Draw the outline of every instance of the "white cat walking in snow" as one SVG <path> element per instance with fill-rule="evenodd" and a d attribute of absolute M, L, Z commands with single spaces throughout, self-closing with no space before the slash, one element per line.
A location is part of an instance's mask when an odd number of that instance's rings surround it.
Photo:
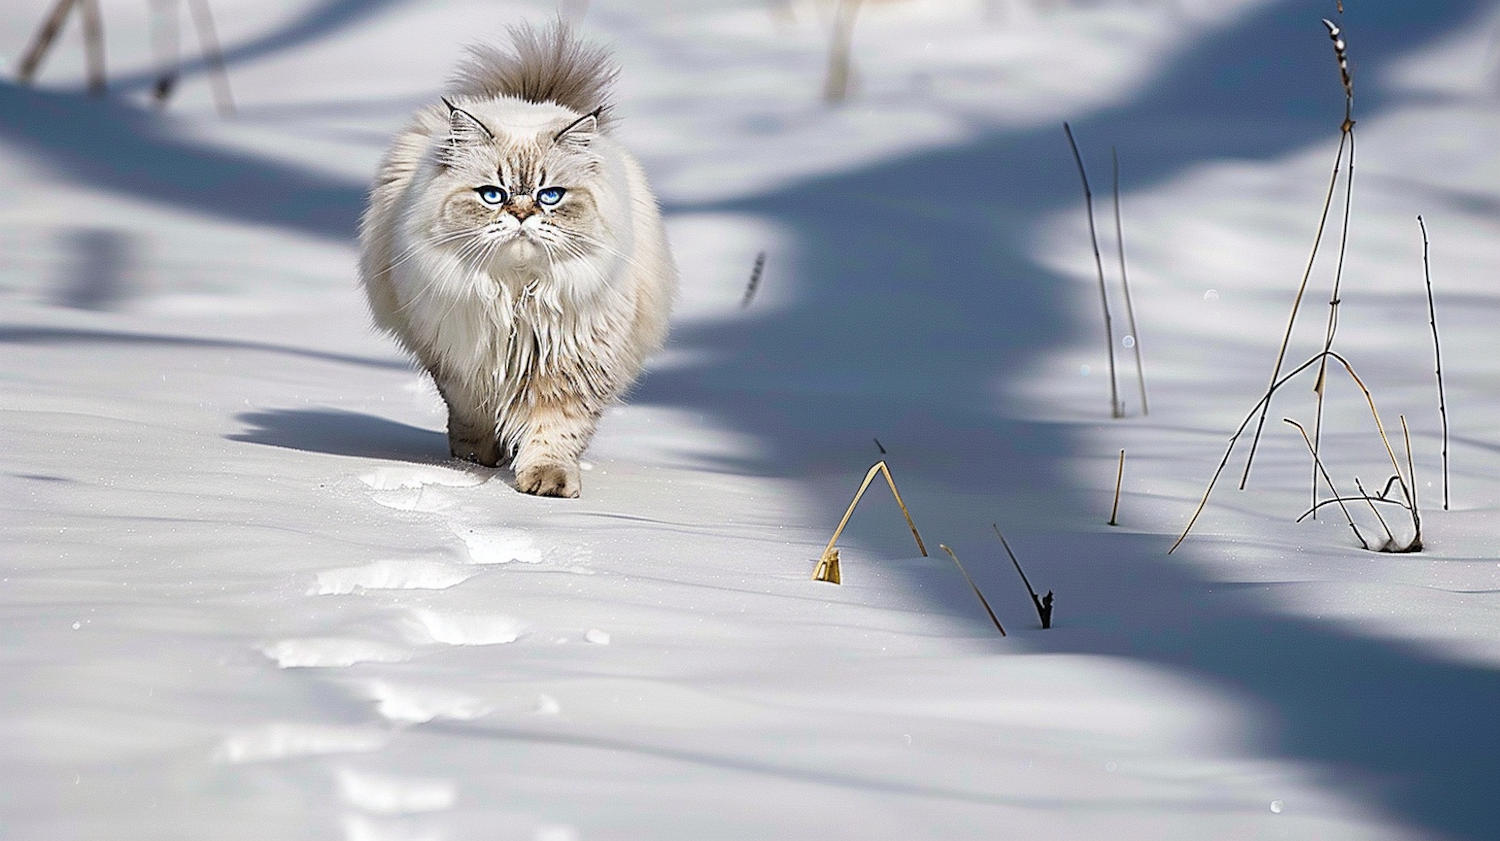
<path fill-rule="evenodd" d="M 609 136 L 608 89 L 617 71 L 604 50 L 581 43 L 564 27 L 512 29 L 512 52 L 475 46 L 443 101 L 423 109 L 396 139 L 383 162 L 361 224 L 361 276 L 377 325 L 394 335 L 431 374 L 449 409 L 448 436 L 452 455 L 491 466 L 510 461 L 520 491 L 573 498 L 580 492 L 579 462 L 603 410 L 637 379 L 646 357 L 663 344 L 677 280 L 655 199 L 639 164 Z"/>

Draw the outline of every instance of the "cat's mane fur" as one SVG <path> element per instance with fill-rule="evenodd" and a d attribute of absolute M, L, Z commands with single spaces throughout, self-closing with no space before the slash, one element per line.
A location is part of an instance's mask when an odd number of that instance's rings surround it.
<path fill-rule="evenodd" d="M 451 95 L 487 99 L 513 97 L 534 103 L 553 103 L 581 114 L 600 110 L 600 128 L 606 130 L 612 108 L 610 93 L 619 71 L 607 49 L 571 38 L 563 25 L 554 25 L 542 30 L 523 26 L 510 29 L 512 51 L 508 52 L 489 44 L 472 44 L 449 82 L 448 91 Z"/>
<path fill-rule="evenodd" d="M 453 455 L 489 465 L 511 461 L 519 490 L 543 495 L 577 496 L 579 461 L 603 410 L 634 382 L 648 356 L 664 341 L 677 279 L 656 203 L 640 166 L 610 135 L 608 94 L 617 71 L 606 51 L 578 40 L 565 26 L 512 28 L 510 50 L 473 46 L 441 101 L 423 108 L 395 139 L 381 166 L 361 223 L 361 276 L 376 324 L 394 336 L 432 376 L 449 408 L 449 445 Z M 479 200 L 486 188 L 504 204 Z"/>

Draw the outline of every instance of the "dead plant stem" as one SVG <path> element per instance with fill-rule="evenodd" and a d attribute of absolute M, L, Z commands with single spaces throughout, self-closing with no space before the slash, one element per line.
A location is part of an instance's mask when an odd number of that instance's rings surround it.
<path fill-rule="evenodd" d="M 1304 371 L 1328 358 L 1337 359 L 1364 394 L 1371 411 L 1382 441 L 1396 474 L 1394 480 L 1400 483 L 1409 506 L 1410 493 L 1373 401 L 1373 397 L 1348 361 L 1335 351 L 1323 351 L 1310 358 L 1271 384 L 1267 391 L 1252 408 L 1230 439 L 1223 456 L 1188 524 L 1169 550 L 1169 555 L 1183 542 L 1205 509 L 1212 492 L 1227 465 L 1235 446 L 1258 412 L 1268 405 L 1278 390 L 1291 379 Z"/>
<path fill-rule="evenodd" d="M 1141 347 L 1141 341 L 1133 311 L 1133 305 L 1128 278 L 1122 219 L 1120 193 L 1120 170 L 1117 150 L 1112 147 L 1113 201 L 1114 218 L 1120 273 L 1126 309 L 1127 319 L 1138 376 L 1138 382 L 1143 416 L 1149 415 L 1146 387 Z"/>
<path fill-rule="evenodd" d="M 1442 454 L 1443 506 L 1445 511 L 1450 510 L 1448 444 L 1449 434 L 1444 385 L 1442 371 L 1439 335 L 1435 317 L 1435 307 L 1430 268 L 1428 234 L 1423 217 L 1419 215 L 1417 219 L 1421 230 L 1423 243 L 1423 263 L 1430 323 L 1432 328 L 1439 402 L 1439 409 L 1442 425 Z"/>
<path fill-rule="evenodd" d="M 1007 636 L 1006 632 L 987 600 L 972 579 L 952 549 L 941 543 L 940 548 L 950 555 L 968 584 L 981 602 L 989 617 L 1002 636 Z"/>
<path fill-rule="evenodd" d="M 1328 483 L 1334 494 L 1334 498 L 1345 515 L 1349 526 L 1354 533 L 1364 549 L 1369 550 L 1370 546 L 1358 529 L 1350 513 L 1345 505 L 1332 480 L 1325 469 L 1317 452 L 1308 436 L 1306 429 L 1300 424 L 1288 418 L 1283 418 L 1284 422 L 1296 428 L 1303 438 L 1313 458 L 1315 470 L 1319 471 Z M 1317 501 L 1314 499 L 1314 511 Z"/>
<path fill-rule="evenodd" d="M 1111 417 L 1118 418 L 1123 417 L 1123 411 L 1119 400 L 1113 339 L 1112 320 L 1109 305 L 1101 254 L 1099 248 L 1091 193 L 1083 161 L 1069 124 L 1065 121 L 1064 128 L 1080 177 L 1085 198 L 1088 226 L 1101 299 L 1110 381 Z"/>

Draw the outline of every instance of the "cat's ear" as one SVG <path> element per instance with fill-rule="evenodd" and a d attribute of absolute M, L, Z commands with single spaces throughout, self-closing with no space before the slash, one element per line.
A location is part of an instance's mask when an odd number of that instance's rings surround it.
<path fill-rule="evenodd" d="M 455 106 L 447 98 L 441 99 L 449 110 L 450 131 L 439 159 L 444 166 L 452 166 L 463 151 L 493 141 L 495 136 L 487 127 L 471 114 Z"/>
<path fill-rule="evenodd" d="M 554 138 L 554 142 L 561 146 L 577 148 L 587 148 L 598 134 L 600 116 L 603 109 L 600 107 L 578 118 L 557 132 Z"/>

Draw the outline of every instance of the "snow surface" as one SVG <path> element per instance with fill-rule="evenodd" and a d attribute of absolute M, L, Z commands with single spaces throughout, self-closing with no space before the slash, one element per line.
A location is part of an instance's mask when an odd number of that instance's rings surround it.
<path fill-rule="evenodd" d="M 1281 417 L 1311 420 L 1310 381 L 1278 399 L 1247 491 L 1227 480 L 1182 548 L 1169 555 L 1232 431 L 1265 387 L 1331 171 L 1343 101 L 1319 4 L 1298 0 L 870 0 L 855 28 L 856 93 L 838 109 L 818 102 L 833 4 L 808 0 L 570 0 L 560 10 L 619 51 L 622 130 L 658 183 L 686 283 L 672 341 L 626 406 L 611 410 L 587 459 L 582 500 L 519 496 L 506 473 L 447 462 L 440 400 L 388 341 L 372 333 L 353 279 L 353 223 L 386 138 L 439 87 L 463 42 L 560 11 L 545 0 L 214 0 L 240 116 L 220 120 L 197 64 L 164 114 L 153 112 L 146 3 L 105 0 L 112 93 L 105 103 L 83 97 L 79 35 L 70 27 L 31 91 L 0 82 L 0 501 L 0 782 L 0 838 L 456 840 L 460 839 L 771 838 L 1491 839 L 1500 833 L 1500 541 L 1499 166 L 1500 4 L 1352 0 L 1343 24 L 1355 67 L 1358 165 L 1338 342 L 1373 390 L 1387 427 L 1410 421 L 1427 551 L 1403 556 L 1362 552 L 1337 516 L 1293 523 L 1308 503 L 1309 457 Z M 1128 417 L 1111 421 L 1094 267 L 1062 119 L 1070 120 L 1091 169 L 1106 257 L 1113 255 L 1108 151 L 1119 148 L 1130 272 L 1152 412 L 1142 417 L 1129 348 L 1117 346 Z M 877 438 L 929 547 L 952 546 L 1011 633 L 1002 640 L 945 554 L 919 558 L 894 503 L 877 486 L 843 536 L 843 586 L 810 581 L 813 563 L 877 450 Z M 1337 482 L 1379 484 L 1390 471 L 1357 391 L 1337 377 L 1329 388 L 1327 460 Z M 1428 221 L 1452 435 L 1451 510 L 1445 511 L 1418 213 Z M 0 8 L 0 58 L 12 64 L 51 2 L 15 0 Z M 1323 255 L 1291 354 L 1298 362 L 1319 347 L 1333 260 Z M 990 525 L 1003 527 L 1036 586 L 1057 592 L 1055 627 L 1044 632 Z M 1107 526 L 1119 449 L 1128 451 L 1117 529 Z M 757 253 L 767 268 L 751 306 L 739 306 Z"/>

